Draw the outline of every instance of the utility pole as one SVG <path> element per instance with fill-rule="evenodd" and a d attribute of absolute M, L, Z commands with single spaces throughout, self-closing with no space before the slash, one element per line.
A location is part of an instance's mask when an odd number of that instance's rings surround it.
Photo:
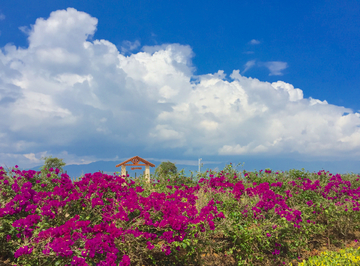
<path fill-rule="evenodd" d="M 200 161 L 203 159 L 201 158 L 200 157 L 198 164 L 199 169 L 198 171 L 200 174 Z"/>

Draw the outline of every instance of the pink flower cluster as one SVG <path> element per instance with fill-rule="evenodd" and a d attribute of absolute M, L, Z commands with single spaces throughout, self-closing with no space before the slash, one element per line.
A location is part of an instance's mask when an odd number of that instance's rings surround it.
<path fill-rule="evenodd" d="M 237 200 L 244 196 L 250 197 L 259 196 L 259 201 L 248 211 L 248 205 L 241 211 L 243 220 L 248 217 L 248 212 L 252 212 L 252 219 L 264 219 L 266 214 L 272 209 L 279 217 L 283 217 L 296 228 L 301 228 L 302 212 L 289 207 L 288 201 L 292 199 L 294 194 L 311 191 L 328 200 L 338 200 L 344 196 L 348 196 L 345 201 L 353 200 L 353 211 L 359 211 L 360 188 L 351 188 L 351 182 L 342 180 L 340 175 L 331 176 L 327 185 L 322 188 L 318 179 L 314 183 L 309 179 L 299 177 L 297 181 L 288 181 L 290 188 L 285 191 L 283 182 L 263 183 L 252 182 L 252 187 L 245 188 L 242 180 L 238 180 L 236 174 L 232 177 L 227 173 L 218 177 L 210 174 L 208 179 L 202 178 L 196 186 L 190 187 L 183 185 L 166 186 L 170 193 L 152 192 L 148 197 L 142 196 L 144 189 L 132 181 L 128 183 L 121 177 L 99 173 L 87 174 L 78 182 L 72 182 L 67 174 L 59 174 L 59 169 L 48 169 L 51 173 L 44 179 L 40 177 L 40 172 L 13 170 L 14 176 L 9 178 L 0 166 L 0 186 L 3 199 L 9 199 L 5 205 L 0 207 L 0 216 L 12 221 L 12 226 L 17 232 L 4 234 L 4 242 L 15 238 L 26 239 L 28 244 L 21 247 L 15 252 L 16 259 L 31 254 L 34 245 L 44 243 L 43 255 L 50 256 L 50 252 L 70 261 L 71 265 L 85 265 L 95 257 L 101 258 L 99 265 L 130 265 L 130 259 L 125 249 L 119 250 L 119 240 L 123 243 L 134 238 L 143 239 L 144 248 L 151 250 L 161 241 L 161 250 L 167 255 L 171 254 L 173 241 L 182 242 L 194 233 L 205 232 L 206 228 L 214 230 L 218 221 L 225 218 L 224 213 L 218 211 L 218 206 L 222 206 L 222 202 L 211 200 L 198 212 L 196 207 L 197 193 L 201 188 L 214 193 L 227 193 Z M 315 208 L 312 200 L 307 200 L 305 208 Z M 67 220 L 64 216 L 65 212 L 74 213 Z M 139 224 L 134 228 L 125 226 L 129 224 Z M 279 255 L 280 250 L 275 249 L 272 254 Z M 81 250 L 81 256 L 76 255 L 77 248 Z M 266 238 L 271 238 L 273 234 L 265 233 Z M 285 196 L 278 194 L 273 191 L 281 191 Z M 245 173 L 244 177 L 250 177 L 249 173 Z M 344 205 L 339 200 L 336 205 Z M 265 170 L 266 175 L 272 170 Z M 307 219 L 307 223 L 315 223 Z M 278 225 L 273 225 L 274 231 Z M 319 172 L 319 176 L 324 174 Z"/>
<path fill-rule="evenodd" d="M 210 175 L 210 179 L 200 179 L 198 183 L 204 183 L 208 185 L 210 189 L 214 192 L 225 193 L 226 191 L 222 188 L 232 188 L 229 193 L 232 193 L 236 199 L 240 199 L 241 195 L 245 192 L 250 198 L 256 195 L 260 196 L 260 201 L 252 209 L 253 213 L 253 217 L 256 219 L 264 218 L 264 215 L 261 215 L 262 212 L 267 212 L 272 209 L 275 209 L 275 211 L 279 216 L 284 217 L 290 222 L 294 222 L 294 227 L 301 227 L 298 223 L 302 222 L 301 215 L 301 211 L 296 210 L 292 210 L 286 203 L 286 199 L 283 198 L 283 196 L 274 193 L 269 187 L 269 183 L 265 182 L 258 185 L 254 182 L 254 187 L 245 188 L 241 180 L 237 183 L 232 183 L 228 181 L 228 179 L 223 176 L 214 178 L 213 175 Z M 271 184 L 271 186 L 280 186 L 283 184 L 279 182 Z M 248 210 L 246 208 L 243 212 L 244 217 L 247 217 Z"/>
<path fill-rule="evenodd" d="M 59 179 L 57 170 L 49 178 L 49 182 L 54 184 L 53 190 L 49 191 L 50 187 L 44 188 L 39 182 L 39 172 L 31 171 L 17 171 L 11 189 L 15 195 L 4 207 L 0 208 L 0 217 L 11 216 L 14 220 L 12 226 L 18 230 L 17 237 L 31 239 L 32 243 L 43 243 L 48 242 L 42 252 L 47 256 L 52 250 L 57 256 L 66 257 L 72 257 L 71 265 L 86 265 L 86 258 L 92 258 L 97 254 L 106 254 L 106 258 L 102 265 L 115 265 L 117 260 L 122 257 L 121 263 L 125 266 L 130 259 L 123 251 L 119 251 L 115 243 L 117 238 L 125 241 L 130 234 L 136 238 L 141 237 L 148 240 L 145 245 L 151 250 L 159 240 L 165 240 L 162 250 L 168 256 L 171 252 L 169 244 L 175 241 L 183 241 L 195 227 L 198 223 L 203 227 L 206 223 L 213 231 L 215 227 L 214 218 L 224 218 L 223 212 L 219 214 L 213 200 L 198 213 L 195 205 L 197 197 L 192 194 L 200 187 L 190 188 L 184 185 L 174 187 L 176 190 L 169 194 L 153 192 L 150 196 L 146 197 L 141 196 L 142 188 L 133 186 L 134 182 L 132 181 L 124 186 L 125 180 L 118 176 L 104 175 L 100 173 L 88 174 L 80 181 L 73 183 L 67 175 L 63 173 Z M 60 225 L 57 225 L 59 216 L 65 209 L 69 211 L 72 206 L 78 206 L 78 212 L 84 214 L 90 210 L 97 210 L 104 222 L 96 224 L 90 220 L 81 219 L 79 214 Z M 128 222 L 132 213 L 138 213 L 134 220 L 143 221 L 141 227 L 125 229 L 116 227 L 117 222 Z M 82 258 L 74 255 L 74 248 L 79 239 L 84 242 Z M 26 254 L 30 254 L 32 249 L 21 247 L 16 253 L 18 257 Z M 162 234 L 147 233 L 148 228 L 157 228 Z M 43 230 L 33 236 L 33 231 L 42 225 Z M 0 175 L 3 180 L 6 172 L 0 171 Z M 181 202 L 184 197 L 187 202 Z M 45 222 L 48 226 L 44 229 Z"/>

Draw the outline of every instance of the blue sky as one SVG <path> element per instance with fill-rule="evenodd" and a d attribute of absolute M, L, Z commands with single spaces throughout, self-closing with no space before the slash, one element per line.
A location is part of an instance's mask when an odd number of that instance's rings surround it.
<path fill-rule="evenodd" d="M 103 1 L 37 1 L 37 5 L 15 0 L 0 5 L 0 165 L 29 168 L 41 165 L 43 156 L 61 157 L 69 165 L 82 165 L 86 173 L 86 164 L 109 160 L 116 164 L 137 155 L 157 165 L 164 161 L 174 162 L 181 168 L 197 170 L 198 159 L 202 157 L 203 169 L 221 169 L 228 163 L 245 162 L 243 169 L 250 171 L 270 168 L 274 170 L 305 169 L 309 171 L 328 170 L 334 173 L 360 172 L 360 31 L 360 5 L 358 1 Z"/>

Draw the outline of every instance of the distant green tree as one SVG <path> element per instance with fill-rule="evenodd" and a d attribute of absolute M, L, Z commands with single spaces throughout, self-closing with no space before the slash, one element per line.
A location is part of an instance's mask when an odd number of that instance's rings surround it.
<path fill-rule="evenodd" d="M 155 180 L 157 175 L 157 180 L 164 185 L 176 185 L 185 184 L 191 186 L 198 184 L 195 182 L 190 178 L 184 175 L 184 171 L 183 168 L 178 174 L 177 168 L 174 163 L 172 163 L 168 161 L 169 162 L 162 162 L 155 170 L 154 176 Z"/>
<path fill-rule="evenodd" d="M 169 162 L 163 162 L 155 169 L 155 173 L 159 176 L 167 176 L 168 174 L 172 175 L 176 175 L 177 173 L 177 168 L 174 163 L 167 161 Z"/>
<path fill-rule="evenodd" d="M 45 160 L 44 164 L 40 169 L 42 173 L 44 172 L 48 173 L 50 168 L 53 168 L 54 170 L 57 168 L 59 169 L 62 174 L 63 172 L 63 166 L 67 165 L 65 164 L 67 163 L 63 162 L 63 159 L 60 159 L 56 157 L 48 156 L 50 157 L 44 157 L 40 159 Z"/>

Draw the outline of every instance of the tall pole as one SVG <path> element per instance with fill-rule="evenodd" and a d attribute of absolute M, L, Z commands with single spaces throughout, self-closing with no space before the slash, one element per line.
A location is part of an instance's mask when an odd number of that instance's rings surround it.
<path fill-rule="evenodd" d="M 198 164 L 199 169 L 198 171 L 200 174 L 200 161 L 203 159 L 201 158 L 200 157 Z"/>

